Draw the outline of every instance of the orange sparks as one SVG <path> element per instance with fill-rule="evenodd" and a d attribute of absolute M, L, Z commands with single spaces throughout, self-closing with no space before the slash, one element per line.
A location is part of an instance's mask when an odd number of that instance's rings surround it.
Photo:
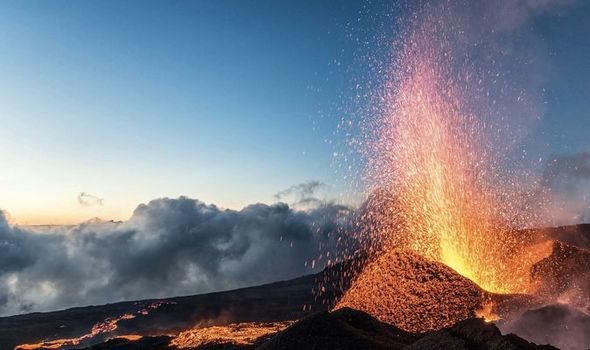
<path fill-rule="evenodd" d="M 536 255 L 527 260 L 526 247 L 529 238 L 516 229 L 532 224 L 534 218 L 529 203 L 540 200 L 539 193 L 531 191 L 528 175 L 509 169 L 504 163 L 510 142 L 502 139 L 506 126 L 495 119 L 500 119 L 483 85 L 485 74 L 481 74 L 463 57 L 458 57 L 456 41 L 461 40 L 460 25 L 455 23 L 451 9 L 430 8 L 414 18 L 400 44 L 386 84 L 379 96 L 380 112 L 373 139 L 369 144 L 367 178 L 371 181 L 372 191 L 380 190 L 389 193 L 390 198 L 376 202 L 376 207 L 370 208 L 378 227 L 381 247 L 386 249 L 402 246 L 413 250 L 423 256 L 443 263 L 472 280 L 487 291 L 499 293 L 525 293 L 531 291 L 529 275 L 530 266 L 539 259 Z"/>
<path fill-rule="evenodd" d="M 368 182 L 370 195 L 357 237 L 370 258 L 338 305 L 359 308 L 386 322 L 414 331 L 438 329 L 478 312 L 488 319 L 493 319 L 493 305 L 485 305 L 483 296 L 494 294 L 534 293 L 536 288 L 530 277 L 531 266 L 551 253 L 551 244 L 537 242 L 525 228 L 537 225 L 542 212 L 545 194 L 532 174 L 509 160 L 512 145 L 516 144 L 513 128 L 517 121 L 497 106 L 503 98 L 517 99 L 501 95 L 504 90 L 495 86 L 498 75 L 492 65 L 480 68 L 464 43 L 469 40 L 462 21 L 455 15 L 458 9 L 443 1 L 441 5 L 428 5 L 411 16 L 405 31 L 401 32 L 382 90 L 377 93 L 373 114 L 363 127 L 367 164 L 365 178 Z M 456 290 L 452 289 L 458 278 L 451 276 L 455 272 L 474 282 L 477 288 L 465 282 Z M 398 251 L 412 251 L 418 259 L 409 265 Z M 442 269 L 435 262 L 450 266 L 452 273 Z M 473 297 L 465 300 L 456 297 L 462 293 Z M 399 268 L 406 265 L 411 266 L 410 272 Z M 430 284 L 437 289 L 422 290 Z"/>

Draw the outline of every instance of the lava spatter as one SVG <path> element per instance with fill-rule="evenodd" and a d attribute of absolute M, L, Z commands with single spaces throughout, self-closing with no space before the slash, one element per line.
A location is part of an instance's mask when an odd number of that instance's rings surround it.
<path fill-rule="evenodd" d="M 414 11 L 398 34 L 383 86 L 375 94 L 373 112 L 365 127 L 366 178 L 370 194 L 362 224 L 356 235 L 370 258 L 336 307 L 348 306 L 366 311 L 380 319 L 411 331 L 439 329 L 486 309 L 486 294 L 534 293 L 537 286 L 530 278 L 531 266 L 552 252 L 550 244 L 538 244 L 525 228 L 536 225 L 544 200 L 544 194 L 533 174 L 507 161 L 510 147 L 517 142 L 512 138 L 513 121 L 499 106 L 503 99 L 521 100 L 522 96 L 505 96 L 500 74 L 492 64 L 483 67 L 477 60 L 484 50 L 470 38 L 469 27 L 457 13 L 464 2 L 456 5 L 443 1 L 436 5 L 426 5 Z"/>
<path fill-rule="evenodd" d="M 441 263 L 427 259 L 409 250 L 392 249 L 385 252 L 368 263 L 351 287 L 337 304 L 336 309 L 348 307 L 367 312 L 383 322 L 389 323 L 409 332 L 423 332 L 450 326 L 459 321 L 474 316 L 486 298 L 486 293 L 474 283 Z"/>

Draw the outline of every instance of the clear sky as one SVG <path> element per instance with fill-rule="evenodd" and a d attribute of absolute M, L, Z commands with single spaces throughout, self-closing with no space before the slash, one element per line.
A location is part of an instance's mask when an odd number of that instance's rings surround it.
<path fill-rule="evenodd" d="M 272 202 L 274 193 L 298 183 L 314 179 L 338 187 L 331 164 L 334 148 L 329 144 L 339 117 L 336 112 L 353 79 L 346 67 L 359 63 L 354 57 L 359 47 L 350 25 L 356 22 L 367 3 L 347 1 L 64 1 L 4 1 L 0 3 L 0 147 L 3 156 L 0 174 L 0 208 L 7 210 L 18 224 L 52 224 L 75 223 L 94 217 L 120 220 L 128 218 L 137 204 L 159 197 L 184 195 L 234 209 L 253 202 Z M 534 29 L 547 44 L 552 69 L 547 82 L 547 108 L 544 120 L 534 127 L 533 143 L 541 145 L 546 152 L 581 152 L 590 148 L 590 7 L 587 2 L 562 15 L 545 15 L 535 20 Z M 104 206 L 81 207 L 76 198 L 83 191 L 104 199 Z"/>
<path fill-rule="evenodd" d="M 233 209 L 256 201 L 271 202 L 275 193 L 294 184 L 314 179 L 331 183 L 332 147 L 324 141 L 330 138 L 337 120 L 323 116 L 336 103 L 341 90 L 347 88 L 345 78 L 333 72 L 349 45 L 345 25 L 356 18 L 360 5 L 310 1 L 304 2 L 266 1 L 255 4 L 237 1 L 161 1 L 58 1 L 9 1 L 0 3 L 0 146 L 4 165 L 0 177 L 0 207 L 8 211 L 16 222 L 26 224 L 53 223 L 75 223 L 96 216 L 106 219 L 127 219 L 137 204 L 159 197 L 186 195 Z M 105 199 L 103 207 L 81 208 L 76 198 L 83 191 Z"/>

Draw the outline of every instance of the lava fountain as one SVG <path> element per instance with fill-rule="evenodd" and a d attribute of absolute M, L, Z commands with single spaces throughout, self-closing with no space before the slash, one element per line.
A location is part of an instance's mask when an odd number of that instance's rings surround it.
<path fill-rule="evenodd" d="M 393 58 L 382 89 L 376 95 L 372 118 L 366 121 L 366 155 L 368 160 L 366 174 L 372 196 L 368 202 L 365 228 L 376 239 L 367 244 L 371 255 L 378 257 L 398 249 L 403 249 L 447 266 L 477 284 L 486 293 L 533 293 L 536 287 L 530 280 L 530 269 L 533 264 L 550 253 L 551 245 L 534 241 L 524 228 L 535 224 L 543 202 L 543 192 L 539 190 L 532 174 L 509 162 L 509 154 L 516 143 L 518 118 L 507 114 L 506 105 L 528 103 L 523 92 L 513 95 L 501 72 L 497 71 L 483 43 L 473 41 L 464 20 L 456 14 L 460 8 L 445 2 L 438 5 L 428 5 L 412 14 L 394 46 Z M 372 288 L 365 275 L 383 276 L 388 267 L 383 259 L 373 258 L 339 304 L 358 306 L 352 298 L 370 298 Z M 379 261 L 382 266 L 373 266 Z"/>

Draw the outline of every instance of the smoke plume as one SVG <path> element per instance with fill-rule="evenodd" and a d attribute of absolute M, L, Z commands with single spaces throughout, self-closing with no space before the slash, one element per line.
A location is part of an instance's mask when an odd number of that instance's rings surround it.
<path fill-rule="evenodd" d="M 78 195 L 77 199 L 79 204 L 83 207 L 100 206 L 104 205 L 103 204 L 104 199 L 95 196 L 84 192 L 83 192 Z"/>
<path fill-rule="evenodd" d="M 549 214 L 552 220 L 554 225 L 559 225 L 586 222 L 590 217 L 590 153 L 584 152 L 574 154 L 567 154 L 553 155 L 548 161 L 545 167 L 542 178 L 542 183 L 549 191 L 551 198 L 551 206 Z"/>
<path fill-rule="evenodd" d="M 284 201 L 289 198 L 291 204 L 296 207 L 306 208 L 312 206 L 321 204 L 323 201 L 316 196 L 317 192 L 327 186 L 323 183 L 315 180 L 312 180 L 305 183 L 297 184 L 279 192 L 274 195 L 275 199 L 279 201 Z"/>
<path fill-rule="evenodd" d="M 516 319 L 498 325 L 503 334 L 514 333 L 527 340 L 539 344 L 551 344 L 563 350 L 580 350 L 587 349 L 590 342 L 590 316 L 576 309 L 563 304 L 553 304 L 539 309 L 526 311 Z"/>

